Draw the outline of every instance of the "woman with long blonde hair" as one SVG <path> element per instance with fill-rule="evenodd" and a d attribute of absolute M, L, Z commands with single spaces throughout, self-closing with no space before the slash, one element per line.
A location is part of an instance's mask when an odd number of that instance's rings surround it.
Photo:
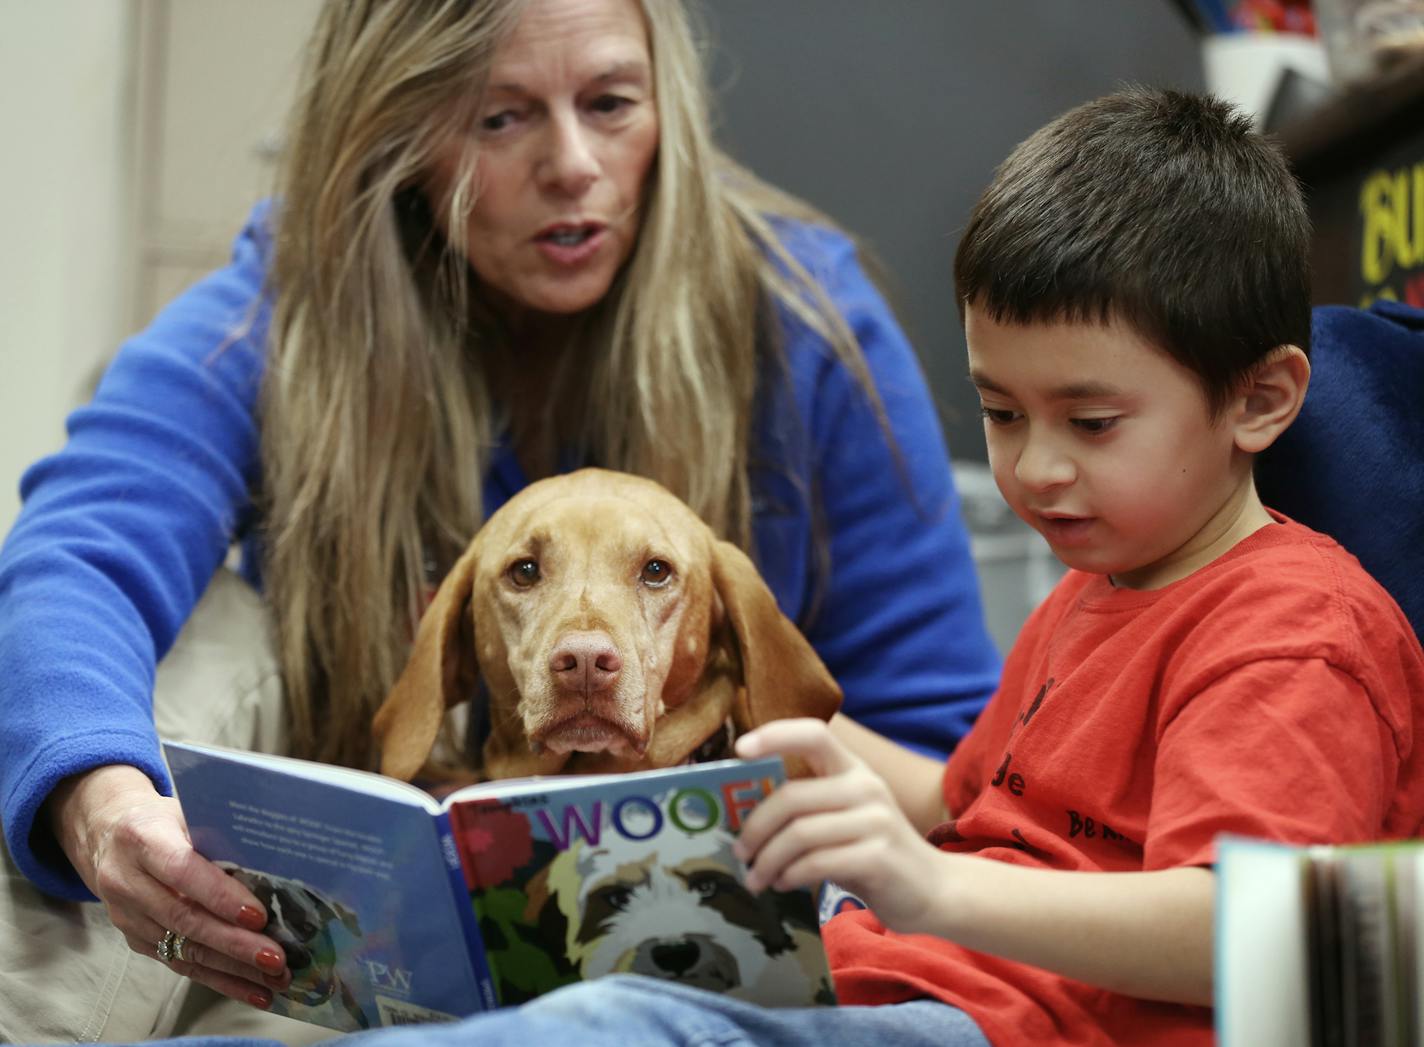
<path fill-rule="evenodd" d="M 171 1032 L 188 980 L 263 1009 L 289 977 L 254 897 L 191 850 L 158 749 L 160 729 L 359 767 L 374 765 L 370 719 L 403 663 L 425 599 L 485 517 L 530 480 L 590 463 L 658 479 L 756 560 L 783 609 L 804 631 L 844 689 L 846 714 L 894 740 L 943 753 L 966 731 L 998 676 L 937 421 L 914 356 L 846 236 L 823 217 L 734 164 L 713 144 L 698 47 L 681 0 L 331 0 L 314 32 L 276 200 L 256 209 L 227 267 L 189 290 L 120 351 L 90 406 L 73 416 L 68 446 L 27 474 L 24 509 L 0 556 L 0 746 L 0 814 L 13 864 L 7 866 L 15 958 L 0 970 L 68 971 L 72 986 L 0 1020 L 0 1039 L 28 1041 L 54 1034 L 133 1040 Z M 35 952 L 33 927 L 57 918 L 48 899 L 101 900 L 106 916 Z M 235 546 L 248 587 L 221 568 Z"/>

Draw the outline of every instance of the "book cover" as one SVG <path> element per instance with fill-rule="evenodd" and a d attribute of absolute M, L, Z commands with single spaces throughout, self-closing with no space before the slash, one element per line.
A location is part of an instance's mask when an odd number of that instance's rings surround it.
<path fill-rule="evenodd" d="M 809 890 L 752 894 L 743 884 L 745 866 L 732 854 L 732 844 L 747 813 L 785 777 L 779 759 L 751 762 L 727 761 L 619 777 L 492 798 L 456 799 L 450 806 L 452 827 L 474 909 L 478 914 L 498 1004 L 515 1004 L 569 982 L 620 972 L 656 977 L 770 1006 L 804 1006 L 836 1002 L 819 933 L 817 902 Z"/>
<path fill-rule="evenodd" d="M 1217 843 L 1215 934 L 1215 1018 L 1218 1043 L 1223 1047 L 1294 1047 L 1311 1043 L 1309 972 L 1307 941 L 1310 934 L 1306 900 L 1307 870 L 1300 848 L 1225 836 Z"/>
<path fill-rule="evenodd" d="M 454 856 L 443 844 L 445 818 L 437 801 L 414 786 L 378 775 L 298 760 L 167 741 L 163 747 L 195 849 L 241 880 L 266 905 L 270 918 L 265 932 L 282 946 L 294 977 L 287 993 L 274 995 L 272 1012 L 344 1031 L 423 1021 L 451 1020 L 491 1005 L 478 948 L 471 941 L 474 920 L 454 887 L 462 882 Z"/>
<path fill-rule="evenodd" d="M 729 846 L 747 813 L 785 775 L 779 758 L 747 763 L 733 760 L 625 775 L 546 778 L 484 783 L 437 800 L 417 787 L 384 776 L 306 761 L 167 741 L 163 747 L 196 849 L 245 883 L 269 910 L 267 933 L 282 945 L 293 973 L 291 988 L 275 997 L 272 1011 L 344 1031 L 455 1018 L 492 1007 L 517 1003 L 566 983 L 619 970 L 650 974 L 771 1004 L 834 1002 L 811 892 L 749 894 Z"/>

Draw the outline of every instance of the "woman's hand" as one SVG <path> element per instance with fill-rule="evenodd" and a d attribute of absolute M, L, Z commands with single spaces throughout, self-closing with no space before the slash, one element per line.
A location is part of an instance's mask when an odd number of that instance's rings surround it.
<path fill-rule="evenodd" d="M 755 809 L 744 824 L 736 846 L 739 856 L 750 864 L 749 887 L 754 890 L 818 885 L 827 878 L 863 899 L 887 928 L 909 932 L 924 929 L 927 915 L 935 910 L 943 881 L 943 855 L 923 838 L 900 809 L 887 782 L 832 735 L 826 724 L 816 719 L 789 719 L 770 722 L 737 740 L 736 754 L 747 760 L 773 754 L 802 756 L 817 777 L 785 782 Z"/>
<path fill-rule="evenodd" d="M 169 961 L 170 968 L 227 996 L 266 1009 L 274 993 L 291 981 L 280 946 L 260 933 L 268 915 L 251 892 L 193 849 L 177 800 L 159 794 L 145 773 L 127 765 L 102 766 L 59 783 L 47 802 L 49 818 L 59 844 L 85 884 L 105 906 L 110 918 L 136 952 L 154 958 L 168 930 L 185 937 L 180 957 Z"/>

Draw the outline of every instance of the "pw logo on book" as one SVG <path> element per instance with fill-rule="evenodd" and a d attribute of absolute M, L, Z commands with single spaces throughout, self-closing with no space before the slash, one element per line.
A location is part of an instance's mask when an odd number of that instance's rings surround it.
<path fill-rule="evenodd" d="M 383 963 L 367 960 L 364 965 L 373 988 L 382 991 L 388 991 L 402 997 L 409 997 L 413 987 L 412 971 L 391 967 Z"/>

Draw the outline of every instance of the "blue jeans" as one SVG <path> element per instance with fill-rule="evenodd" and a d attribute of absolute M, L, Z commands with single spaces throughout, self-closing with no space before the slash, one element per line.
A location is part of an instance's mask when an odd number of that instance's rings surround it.
<path fill-rule="evenodd" d="M 855 1047 L 990 1047 L 973 1020 L 961 1010 L 938 1001 L 922 1000 L 876 1007 L 765 1008 L 719 994 L 688 988 L 657 979 L 628 975 L 612 975 L 566 987 L 518 1007 L 478 1014 L 457 1023 L 376 1030 L 345 1037 L 342 1047 L 528 1047 L 550 1043 L 562 1047 L 650 1047 L 656 1045 L 683 1047 L 798 1047 L 809 1044 Z"/>

